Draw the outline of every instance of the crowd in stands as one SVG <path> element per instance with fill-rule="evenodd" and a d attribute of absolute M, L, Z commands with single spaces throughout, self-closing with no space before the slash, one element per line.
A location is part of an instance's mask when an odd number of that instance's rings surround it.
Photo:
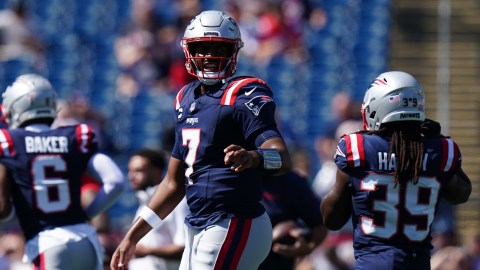
<path fill-rule="evenodd" d="M 173 98 L 179 88 L 195 78 L 186 73 L 183 51 L 179 45 L 184 29 L 194 15 L 207 8 L 216 8 L 224 10 L 236 20 L 241 29 L 242 38 L 245 43 L 242 53 L 239 75 L 246 71 L 265 78 L 273 88 L 283 82 L 302 76 L 300 66 L 318 68 L 312 59 L 319 52 L 314 50 L 317 46 L 308 38 L 312 35 L 326 36 L 325 30 L 332 17 L 324 6 L 328 0 L 224 0 L 220 1 L 192 0 L 133 0 L 120 2 L 128 5 L 127 15 L 116 24 L 114 36 L 107 51 L 113 55 L 115 64 L 110 73 L 101 73 L 106 77 L 97 79 L 96 75 L 91 74 L 92 84 L 100 85 L 105 89 L 81 89 L 78 83 L 69 84 L 61 79 L 66 74 L 57 74 L 48 69 L 56 59 L 48 59 L 52 56 L 48 49 L 52 44 L 50 39 L 38 34 L 46 30 L 35 23 L 39 15 L 28 9 L 36 5 L 24 0 L 1 1 L 5 10 L 0 11 L 0 78 L 1 91 L 21 72 L 34 71 L 47 75 L 61 92 L 61 100 L 56 126 L 82 122 L 94 127 L 99 136 L 101 150 L 114 155 L 125 172 L 128 159 L 131 154 L 144 146 L 167 152 L 171 150 L 173 112 Z M 333 87 L 339 93 L 326 92 L 324 98 L 333 101 L 325 108 L 309 108 L 310 101 L 293 101 L 297 103 L 303 102 L 303 106 L 290 107 L 294 95 L 309 98 L 307 89 L 295 83 L 288 91 L 279 91 L 279 123 L 286 140 L 290 147 L 294 170 L 308 181 L 316 195 L 321 198 L 333 183 L 332 169 L 336 168 L 332 160 L 336 144 L 342 135 L 361 129 L 360 104 L 356 98 L 359 94 L 350 89 L 345 89 L 336 83 Z M 435 246 L 432 262 L 432 269 L 480 269 L 480 231 L 474 230 L 468 240 L 458 239 L 455 234 L 454 209 L 444 209 L 439 219 L 433 242 Z M 350 226 L 346 227 L 339 232 L 329 234 L 321 245 L 309 255 L 298 259 L 296 270 L 341 270 L 352 269 L 354 263 Z M 124 233 L 133 220 L 138 204 L 133 191 L 127 191 L 105 218 L 97 223 L 99 234 L 107 254 L 111 254 Z M 0 269 L 22 270 L 26 267 L 21 261 L 24 243 L 15 222 L 0 225 Z M 319 127 L 309 128 L 295 114 L 295 110 L 317 110 L 313 115 L 320 122 Z M 282 75 L 269 73 L 279 63 L 287 63 L 294 66 L 294 73 L 288 74 L 293 78 L 286 78 Z M 145 133 L 135 130 L 139 121 L 151 123 Z M 17 74 L 8 74 L 12 64 L 16 65 Z M 27 61 L 28 65 L 18 65 L 20 58 Z M 148 141 L 145 134 L 153 134 L 152 140 Z M 95 60 L 92 66 L 106 64 Z M 355 90 L 363 93 L 366 85 Z M 300 116 L 307 116 L 308 112 L 302 111 Z M 311 79 L 312 85 L 320 80 Z M 95 73 L 96 68 L 92 67 L 90 73 Z M 133 139 L 132 134 L 142 134 Z M 111 81 L 110 85 L 99 83 Z M 299 119 L 297 124 L 291 119 Z M 46 1 L 38 1 L 38 5 Z"/>

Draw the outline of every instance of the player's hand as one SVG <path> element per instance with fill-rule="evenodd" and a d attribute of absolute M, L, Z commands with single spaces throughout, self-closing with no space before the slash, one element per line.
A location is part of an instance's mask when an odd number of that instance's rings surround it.
<path fill-rule="evenodd" d="M 441 127 L 440 123 L 430 119 L 426 118 L 422 124 L 421 125 L 421 131 L 423 136 L 429 138 L 437 138 L 442 136 L 441 131 Z"/>
<path fill-rule="evenodd" d="M 296 240 L 292 245 L 287 244 L 275 243 L 272 246 L 272 251 L 280 255 L 287 257 L 297 257 L 307 255 L 311 253 L 313 249 L 310 244 L 305 237 L 304 231 L 300 228 L 295 228 L 290 230 L 289 234 Z"/>
<path fill-rule="evenodd" d="M 110 269 L 113 270 L 128 270 L 128 264 L 131 258 L 134 256 L 135 252 L 136 245 L 127 239 L 124 238 L 119 245 L 112 256 L 112 258 L 110 264 Z"/>
<path fill-rule="evenodd" d="M 227 165 L 231 165 L 230 169 L 236 172 L 240 172 L 248 168 L 252 168 L 254 165 L 254 158 L 250 152 L 241 147 L 233 144 L 224 149 L 225 156 L 224 159 L 224 163 Z"/>

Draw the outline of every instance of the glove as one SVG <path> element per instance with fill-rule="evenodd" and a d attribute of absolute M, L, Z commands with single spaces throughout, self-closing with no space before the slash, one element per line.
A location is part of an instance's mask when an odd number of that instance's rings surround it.
<path fill-rule="evenodd" d="M 424 137 L 431 138 L 436 138 L 444 136 L 441 133 L 441 127 L 440 123 L 430 119 L 426 118 L 422 124 L 421 125 L 421 132 Z"/>

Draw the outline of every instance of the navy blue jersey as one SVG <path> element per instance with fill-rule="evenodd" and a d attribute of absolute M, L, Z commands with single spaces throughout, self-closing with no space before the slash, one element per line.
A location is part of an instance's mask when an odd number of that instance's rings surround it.
<path fill-rule="evenodd" d="M 279 176 L 264 176 L 263 183 L 263 197 L 262 202 L 271 220 L 273 227 L 282 221 L 293 220 L 298 222 L 301 227 L 312 228 L 324 224 L 320 210 L 320 201 L 308 184 L 308 180 L 294 172 L 291 171 Z M 282 270 L 282 269 L 289 270 L 294 269 L 295 258 L 283 256 L 271 251 L 258 269 L 265 270 L 269 269 Z"/>
<path fill-rule="evenodd" d="M 456 144 L 449 138 L 438 138 L 424 139 L 425 153 L 420 177 L 417 185 L 411 182 L 394 184 L 395 157 L 388 159 L 390 140 L 376 135 L 349 134 L 343 137 L 336 148 L 335 161 L 339 169 L 350 175 L 350 183 L 353 210 L 352 219 L 354 230 L 354 248 L 356 257 L 376 253 L 380 253 L 393 248 L 398 248 L 400 254 L 420 254 L 429 261 L 429 253 L 432 247 L 431 245 L 430 226 L 433 220 L 444 182 L 449 177 L 461 166 L 461 154 Z"/>
<path fill-rule="evenodd" d="M 187 224 L 195 228 L 203 228 L 214 223 L 218 220 L 231 217 L 250 218 L 258 217 L 265 211 L 260 202 L 262 194 L 261 187 L 261 172 L 257 169 L 248 169 L 239 173 L 232 171 L 229 165 L 224 165 L 224 148 L 232 144 L 238 145 L 248 150 L 256 149 L 255 140 L 255 133 L 270 129 L 276 129 L 276 123 L 274 117 L 275 105 L 273 101 L 273 95 L 266 83 L 259 79 L 248 77 L 241 77 L 231 79 L 221 86 L 200 96 L 200 81 L 195 81 L 185 86 L 177 95 L 175 103 L 176 115 L 175 143 L 172 156 L 177 159 L 184 161 L 186 166 L 186 195 L 191 214 L 186 217 Z"/>
<path fill-rule="evenodd" d="M 94 140 L 94 134 L 89 126 L 85 124 L 65 127 L 39 132 L 34 132 L 21 128 L 10 130 L 0 129 L 0 163 L 6 166 L 14 181 L 12 192 L 13 201 L 21 228 L 27 240 L 44 230 L 55 227 L 85 222 L 86 216 L 82 208 L 80 194 L 81 178 L 85 171 L 90 158 L 97 150 L 97 145 Z"/>
<path fill-rule="evenodd" d="M 305 225 L 310 228 L 323 224 L 322 217 L 320 210 L 320 201 L 308 184 L 308 180 L 294 172 L 291 171 L 279 176 L 264 176 L 263 183 L 263 197 L 262 202 L 271 220 L 273 226 L 283 221 L 292 220 L 300 220 Z"/>

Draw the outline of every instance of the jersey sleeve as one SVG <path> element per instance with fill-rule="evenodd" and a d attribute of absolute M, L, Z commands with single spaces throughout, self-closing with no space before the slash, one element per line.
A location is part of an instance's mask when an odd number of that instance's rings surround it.
<path fill-rule="evenodd" d="M 0 129 L 0 158 L 13 156 L 15 153 L 13 141 L 11 136 L 7 129 Z"/>
<path fill-rule="evenodd" d="M 182 159 L 181 149 L 182 145 L 182 140 L 180 132 L 176 126 L 175 127 L 175 132 L 174 137 L 175 135 L 175 140 L 174 145 L 172 149 L 172 157 L 173 157 L 180 160 Z M 181 105 L 182 99 L 189 85 L 184 85 L 179 91 L 176 95 L 174 102 L 174 110 L 178 113 L 181 109 Z"/>
<path fill-rule="evenodd" d="M 239 126 L 241 126 L 244 133 L 246 139 L 256 131 L 270 127 L 275 130 L 277 126 L 275 119 L 275 114 L 276 106 L 273 98 L 273 94 L 267 85 L 259 83 L 252 83 L 245 86 L 239 91 L 235 101 L 234 107 L 235 109 L 234 117 Z"/>
<path fill-rule="evenodd" d="M 340 170 L 344 171 L 348 171 L 356 168 L 360 168 L 366 166 L 366 160 L 364 147 L 363 140 L 363 136 L 360 134 L 349 134 L 342 137 L 337 145 L 336 150 L 334 154 L 334 159 L 337 166 Z"/>
<path fill-rule="evenodd" d="M 90 126 L 86 124 L 80 124 L 76 126 L 75 131 L 75 140 L 78 152 L 85 154 L 86 154 L 92 155 L 98 152 L 98 143 L 96 138 L 96 134 Z"/>
<path fill-rule="evenodd" d="M 175 142 L 173 147 L 172 150 L 171 156 L 174 158 L 181 160 L 183 159 L 181 152 L 182 142 L 181 134 L 179 134 L 180 132 L 176 127 L 175 132 Z"/>
<path fill-rule="evenodd" d="M 440 171 L 450 173 L 454 173 L 461 167 L 462 157 L 460 150 L 457 144 L 451 138 L 445 137 L 444 138 L 440 138 L 441 142 L 441 146 L 442 158 L 440 165 Z"/>

